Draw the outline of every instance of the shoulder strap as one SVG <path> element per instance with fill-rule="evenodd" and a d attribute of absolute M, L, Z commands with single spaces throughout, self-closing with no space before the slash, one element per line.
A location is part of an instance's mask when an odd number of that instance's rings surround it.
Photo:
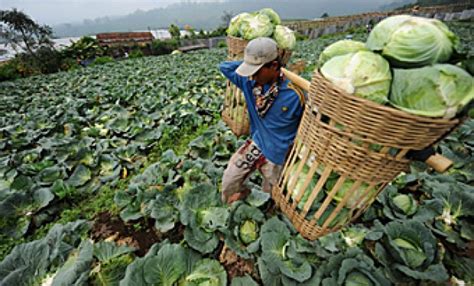
<path fill-rule="evenodd" d="M 300 100 L 300 103 L 303 107 L 305 104 L 305 94 L 303 90 L 298 86 L 294 84 L 290 81 L 288 84 L 288 88 L 293 90 L 298 96 Z"/>

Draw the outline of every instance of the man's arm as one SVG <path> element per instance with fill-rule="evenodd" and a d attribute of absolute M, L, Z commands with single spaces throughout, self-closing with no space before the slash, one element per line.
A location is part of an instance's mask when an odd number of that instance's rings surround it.
<path fill-rule="evenodd" d="M 227 79 L 228 79 L 234 84 L 241 89 L 243 88 L 244 84 L 248 81 L 248 77 L 243 77 L 237 74 L 235 71 L 242 62 L 243 61 L 227 61 L 222 63 L 221 63 L 219 67 L 221 71 Z"/>

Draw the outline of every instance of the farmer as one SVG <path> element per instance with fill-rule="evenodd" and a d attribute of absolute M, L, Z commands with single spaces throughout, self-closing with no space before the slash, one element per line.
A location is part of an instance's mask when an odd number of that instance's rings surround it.
<path fill-rule="evenodd" d="M 269 38 L 262 37 L 250 41 L 244 50 L 244 61 L 221 62 L 220 70 L 230 81 L 242 90 L 246 101 L 250 120 L 250 126 L 251 138 L 232 156 L 224 173 L 222 185 L 222 201 L 229 204 L 237 200 L 245 198 L 250 192 L 243 182 L 258 168 L 263 177 L 263 184 L 262 188 L 264 192 L 271 193 L 272 188 L 277 182 L 289 148 L 292 144 L 303 112 L 304 94 L 301 90 L 285 79 L 281 71 L 281 65 L 276 42 Z"/>

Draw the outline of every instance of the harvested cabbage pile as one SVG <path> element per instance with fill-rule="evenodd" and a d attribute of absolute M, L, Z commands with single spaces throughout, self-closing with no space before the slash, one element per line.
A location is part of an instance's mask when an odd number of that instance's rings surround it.
<path fill-rule="evenodd" d="M 337 86 L 349 93 L 382 104 L 386 103 L 389 92 L 392 77 L 390 71 L 389 63 L 380 55 L 367 51 L 359 51 L 354 53 L 347 53 L 343 55 L 333 57 L 326 62 L 321 69 L 323 76 L 332 82 Z"/>
<path fill-rule="evenodd" d="M 376 25 L 370 34 L 366 43 L 349 40 L 338 41 L 325 48 L 321 54 L 319 60 L 321 74 L 328 80 L 348 93 L 382 104 L 389 104 L 406 112 L 421 116 L 451 118 L 455 117 L 474 97 L 474 81 L 472 76 L 461 68 L 447 63 L 450 59 L 459 40 L 457 36 L 447 28 L 445 24 L 438 20 L 406 15 L 399 15 L 385 19 Z"/>
<path fill-rule="evenodd" d="M 294 49 L 296 42 L 296 38 L 293 31 L 287 27 L 281 25 L 281 20 L 278 14 L 273 9 L 265 8 L 252 13 L 247 13 L 245 12 L 237 15 L 231 19 L 227 32 L 228 35 L 245 39 L 246 40 L 251 40 L 260 37 L 272 37 L 278 44 L 279 48 L 291 50 Z"/>
<path fill-rule="evenodd" d="M 453 118 L 460 109 L 474 99 L 474 81 L 472 76 L 464 70 L 456 66 L 447 64 L 437 64 L 435 65 L 412 69 L 394 69 L 394 78 L 392 83 L 391 100 L 392 105 L 407 112 L 423 116 Z"/>
<path fill-rule="evenodd" d="M 405 15 L 398 15 L 386 19 L 382 21 L 374 27 L 367 40 L 367 47 L 373 51 L 379 52 L 390 61 L 394 67 L 416 67 L 448 61 L 455 47 L 459 40 L 455 34 L 449 30 L 447 26 L 439 20 Z"/>

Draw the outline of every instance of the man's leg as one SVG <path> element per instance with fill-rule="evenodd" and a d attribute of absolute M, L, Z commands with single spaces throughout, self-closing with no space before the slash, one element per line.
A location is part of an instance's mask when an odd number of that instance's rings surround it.
<path fill-rule="evenodd" d="M 281 172 L 283 168 L 283 165 L 278 165 L 271 162 L 267 160 L 267 162 L 261 166 L 260 167 L 259 169 L 262 174 L 263 178 L 263 183 L 262 190 L 267 193 L 271 194 L 271 193 L 273 186 L 277 184 L 280 177 Z"/>
<path fill-rule="evenodd" d="M 261 156 L 261 152 L 252 141 L 247 141 L 237 152 L 233 154 L 224 173 L 222 183 L 222 191 L 221 198 L 224 203 L 231 203 L 236 200 L 242 199 L 246 197 L 250 191 L 245 185 L 245 181 L 252 172 L 256 171 L 255 164 Z"/>

